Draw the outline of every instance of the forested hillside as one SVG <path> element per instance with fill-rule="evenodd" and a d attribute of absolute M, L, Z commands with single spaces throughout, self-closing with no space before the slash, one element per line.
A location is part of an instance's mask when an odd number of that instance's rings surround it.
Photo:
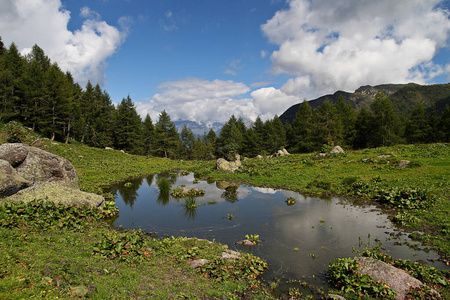
<path fill-rule="evenodd" d="M 335 104 L 341 98 L 355 109 L 358 110 L 364 106 L 368 109 L 375 99 L 377 93 L 381 92 L 390 98 L 395 112 L 400 115 L 406 117 L 410 114 L 416 104 L 421 103 L 427 111 L 435 109 L 439 115 L 444 110 L 446 105 L 450 105 L 450 84 L 422 85 L 411 83 L 409 84 L 386 84 L 374 86 L 363 86 L 357 89 L 354 93 L 350 93 L 342 91 L 338 91 L 333 94 L 322 96 L 309 102 L 312 108 L 316 109 L 326 101 Z M 300 102 L 287 109 L 280 117 L 283 123 L 289 122 L 291 125 L 300 106 Z"/>
<path fill-rule="evenodd" d="M 242 119 L 231 116 L 218 135 L 212 130 L 202 136 L 195 136 L 192 130 L 185 126 L 178 132 L 169 115 L 163 110 L 155 124 L 148 114 L 143 121 L 138 114 L 131 98 L 127 95 L 116 108 L 107 92 L 89 82 L 84 88 L 74 81 L 70 73 L 64 73 L 56 63 L 52 63 L 39 46 L 35 45 L 29 55 L 22 56 L 13 42 L 7 49 L 0 40 L 0 122 L 5 124 L 11 121 L 18 122 L 47 138 L 68 143 L 73 140 L 98 148 L 110 147 L 130 153 L 163 157 L 204 160 L 237 153 L 249 157 L 271 154 L 282 148 L 287 148 L 290 153 L 325 150 L 333 145 L 355 148 L 386 146 L 401 143 L 450 142 L 450 105 L 443 106 L 449 101 L 449 84 L 424 87 L 412 84 L 396 86 L 392 85 L 378 86 L 376 90 L 370 87 L 363 87 L 358 90 L 360 94 L 370 95 L 370 102 L 355 101 L 361 105 L 356 110 L 349 95 L 340 91 L 337 101 L 326 99 L 301 103 L 293 112 L 292 123 L 288 122 L 284 124 L 278 116 L 263 122 L 259 116 L 251 126 L 246 126 Z M 410 97 L 420 100 L 410 107 Z M 394 105 L 390 98 L 401 99 Z"/>

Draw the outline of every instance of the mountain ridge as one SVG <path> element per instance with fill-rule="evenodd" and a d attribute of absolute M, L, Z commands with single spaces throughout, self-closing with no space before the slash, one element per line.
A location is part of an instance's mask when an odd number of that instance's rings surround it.
<path fill-rule="evenodd" d="M 358 110 L 363 106 L 369 107 L 378 92 L 382 92 L 391 99 L 395 111 L 400 115 L 407 116 L 413 108 L 416 102 L 421 102 L 427 110 L 434 104 L 438 113 L 442 112 L 446 105 L 450 105 L 450 83 L 443 84 L 421 85 L 414 83 L 406 84 L 384 84 L 372 86 L 368 85 L 362 86 L 357 89 L 352 93 L 341 91 L 337 91 L 333 94 L 328 94 L 312 100 L 307 100 L 313 109 L 317 108 L 327 100 L 334 105 L 341 97 L 355 109 Z M 292 123 L 301 103 L 294 104 L 279 116 L 280 120 L 284 123 Z"/>

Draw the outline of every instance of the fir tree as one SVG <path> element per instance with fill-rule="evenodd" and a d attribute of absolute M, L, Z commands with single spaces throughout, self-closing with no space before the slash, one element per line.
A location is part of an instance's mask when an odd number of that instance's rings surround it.
<path fill-rule="evenodd" d="M 179 135 L 174 124 L 170 119 L 170 117 L 165 110 L 159 115 L 159 118 L 155 126 L 155 147 L 154 152 L 156 156 L 168 158 L 176 158 L 179 142 Z"/>
<path fill-rule="evenodd" d="M 155 129 L 153 123 L 149 114 L 147 114 L 144 120 L 143 125 L 144 146 L 145 155 L 149 155 L 152 153 L 155 136 Z"/>

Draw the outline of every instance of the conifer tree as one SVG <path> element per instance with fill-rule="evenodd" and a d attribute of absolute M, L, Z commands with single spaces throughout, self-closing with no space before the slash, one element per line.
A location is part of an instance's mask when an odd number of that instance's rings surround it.
<path fill-rule="evenodd" d="M 129 95 L 126 99 L 125 97 L 118 106 L 115 115 L 115 147 L 118 149 L 122 149 L 128 152 L 135 154 L 142 154 L 143 150 L 143 143 L 142 122 Z"/>
<path fill-rule="evenodd" d="M 170 117 L 165 110 L 159 115 L 159 119 L 155 125 L 155 147 L 154 152 L 156 156 L 168 158 L 175 158 L 177 154 L 178 150 L 179 142 L 179 135 L 176 129 L 175 124 L 171 121 Z"/>
<path fill-rule="evenodd" d="M 429 131 L 430 131 L 425 110 L 421 102 L 417 102 L 410 114 L 407 120 L 405 131 L 405 136 L 408 143 L 425 143 L 427 140 Z"/>
<path fill-rule="evenodd" d="M 180 139 L 181 143 L 180 147 L 181 147 L 180 151 L 181 156 L 186 159 L 192 159 L 194 147 L 195 142 L 196 142 L 194 134 L 191 129 L 184 125 L 180 133 Z"/>
<path fill-rule="evenodd" d="M 370 144 L 370 140 L 373 134 L 372 122 L 374 117 L 373 113 L 364 106 L 358 111 L 357 118 L 355 124 L 355 138 L 353 141 L 353 147 L 357 149 L 367 148 Z"/>
<path fill-rule="evenodd" d="M 307 101 L 303 101 L 300 105 L 299 109 L 296 114 L 296 116 L 292 125 L 294 134 L 295 140 L 290 143 L 295 152 L 302 152 L 300 153 L 310 152 L 314 150 L 313 132 L 314 126 L 314 122 L 313 113 L 312 109 L 310 105 Z"/>
<path fill-rule="evenodd" d="M 328 145 L 339 144 L 342 140 L 342 124 L 336 109 L 329 101 L 325 101 L 324 103 L 317 108 L 314 112 L 315 124 L 314 133 L 314 137 L 316 146 L 320 146 L 324 144 Z"/>
<path fill-rule="evenodd" d="M 391 100 L 381 92 L 378 92 L 373 103 L 371 105 L 371 109 L 375 117 L 372 120 L 372 126 L 373 128 L 371 138 L 368 144 L 372 147 L 385 146 L 393 145 L 401 142 L 401 129 L 402 129 L 400 120 L 397 114 L 394 112 Z"/>
<path fill-rule="evenodd" d="M 334 105 L 338 114 L 338 117 L 341 121 L 342 125 L 343 145 L 348 146 L 352 146 L 356 135 L 355 125 L 357 117 L 357 113 L 355 109 L 348 103 L 347 104 L 341 95 L 338 100 L 335 105 Z"/>
<path fill-rule="evenodd" d="M 152 153 L 155 136 L 155 129 L 153 123 L 149 114 L 147 114 L 144 120 L 143 125 L 144 146 L 145 155 L 149 155 Z"/>

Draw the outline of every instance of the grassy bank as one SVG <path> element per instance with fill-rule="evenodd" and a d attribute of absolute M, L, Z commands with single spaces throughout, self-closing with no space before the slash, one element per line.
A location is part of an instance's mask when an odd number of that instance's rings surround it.
<path fill-rule="evenodd" d="M 245 297 L 265 299 L 271 297 L 267 288 L 254 279 L 256 274 L 251 268 L 260 268 L 265 264 L 255 257 L 249 257 L 246 265 L 227 264 L 222 261 L 214 261 L 210 269 L 196 271 L 186 264 L 194 257 L 212 259 L 219 255 L 225 246 L 192 240 L 178 239 L 162 242 L 135 231 L 116 231 L 94 215 L 82 215 L 79 222 L 61 212 L 52 214 L 47 223 L 31 219 L 32 210 L 18 220 L 10 220 L 6 213 L 0 217 L 3 223 L 0 233 L 0 299 L 41 298 L 60 299 L 81 297 L 95 299 L 137 299 L 155 298 L 166 299 L 225 298 L 229 299 Z M 91 148 L 77 143 L 67 145 L 44 140 L 45 149 L 69 159 L 79 172 L 81 190 L 102 194 L 110 184 L 128 178 L 175 169 L 186 169 L 194 172 L 200 177 L 218 180 L 236 180 L 254 185 L 276 187 L 322 196 L 342 195 L 353 201 L 383 202 L 395 222 L 414 233 L 416 238 L 439 251 L 444 259 L 450 259 L 450 246 L 448 240 L 450 229 L 449 181 L 450 177 L 450 144 L 412 145 L 352 151 L 342 155 L 319 157 L 314 154 L 301 154 L 261 160 L 255 159 L 244 160 L 242 169 L 233 174 L 226 174 L 215 170 L 215 162 L 178 161 L 129 155 L 118 151 Z M 409 160 L 410 164 L 405 168 L 398 168 L 400 160 Z M 401 196 L 403 192 L 413 196 L 406 201 Z"/>

